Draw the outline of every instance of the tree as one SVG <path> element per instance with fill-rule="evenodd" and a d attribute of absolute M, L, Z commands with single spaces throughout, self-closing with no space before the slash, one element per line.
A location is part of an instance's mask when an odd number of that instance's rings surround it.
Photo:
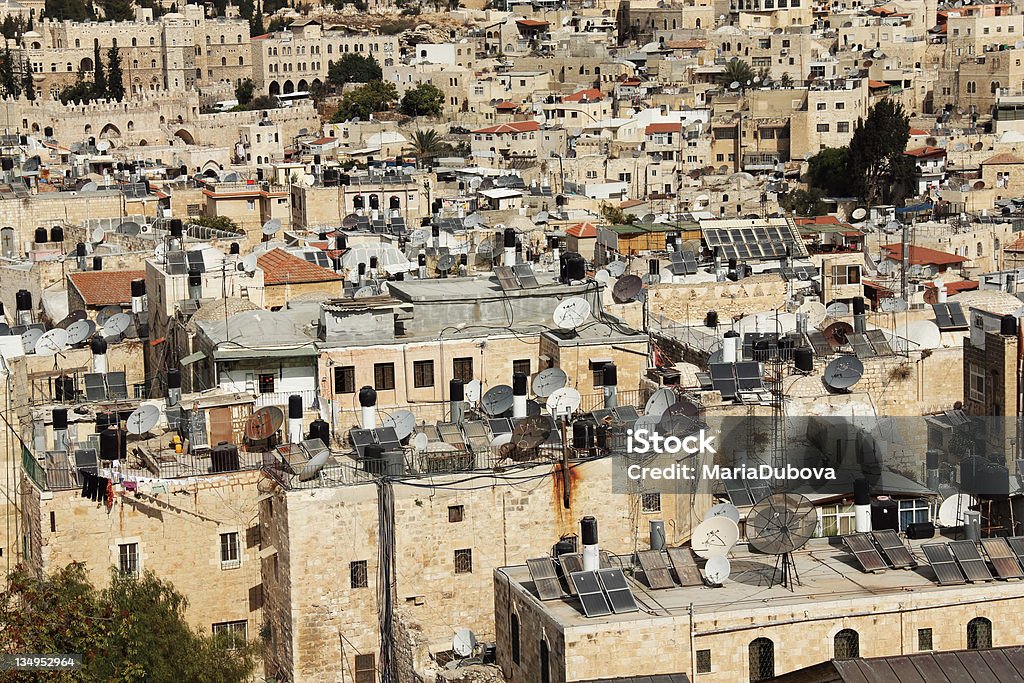
<path fill-rule="evenodd" d="M 59 94 L 60 101 L 65 104 L 72 102 L 90 103 L 94 98 L 94 84 L 90 81 L 83 79 L 80 74 L 78 79 L 73 85 L 62 88 Z"/>
<path fill-rule="evenodd" d="M 347 83 L 367 83 L 384 78 L 381 67 L 371 55 L 364 55 L 357 53 L 347 53 L 329 65 L 327 80 L 334 86 L 339 88 Z"/>
<path fill-rule="evenodd" d="M 802 216 L 813 216 L 825 214 L 827 208 L 824 202 L 821 201 L 822 197 L 820 190 L 812 187 L 807 190 L 798 189 L 780 196 L 779 201 L 780 206 L 788 211 L 795 213 Z"/>
<path fill-rule="evenodd" d="M 235 97 L 240 105 L 248 105 L 253 99 L 255 92 L 255 87 L 253 81 L 246 77 L 235 89 Z"/>
<path fill-rule="evenodd" d="M 374 113 L 386 110 L 398 98 L 396 86 L 392 83 L 380 80 L 376 80 L 348 91 L 343 96 L 338 109 L 331 122 L 343 122 L 357 117 L 366 120 Z"/>
<path fill-rule="evenodd" d="M 429 166 L 429 162 L 443 152 L 443 148 L 446 146 L 441 140 L 436 130 L 432 129 L 415 131 L 412 142 L 409 149 L 417 157 L 417 165 Z"/>
<path fill-rule="evenodd" d="M 33 74 L 30 63 L 27 61 L 23 63 L 22 72 L 22 80 L 21 85 L 23 93 L 26 99 L 33 102 L 36 98 Z"/>
<path fill-rule="evenodd" d="M 793 81 L 791 76 L 787 73 L 783 73 L 779 80 L 779 85 L 783 88 L 787 89 L 793 87 Z"/>
<path fill-rule="evenodd" d="M 849 176 L 851 184 L 869 205 L 880 203 L 899 203 L 909 194 L 911 182 L 915 174 L 915 166 L 912 159 L 904 154 L 909 134 L 909 119 L 900 103 L 887 98 L 879 102 L 869 110 L 867 119 L 858 119 L 849 147 Z"/>
<path fill-rule="evenodd" d="M 65 20 L 78 21 L 88 21 L 95 20 L 96 18 L 92 3 L 86 0 L 45 0 L 44 5 L 44 14 L 46 18 L 61 21 Z"/>
<path fill-rule="evenodd" d="M 107 57 L 108 62 L 106 74 L 107 88 L 107 99 L 118 101 L 122 101 L 125 96 L 125 92 L 123 74 L 119 52 L 119 48 L 115 45 L 108 50 Z"/>
<path fill-rule="evenodd" d="M 21 80 L 19 76 L 20 69 L 17 68 L 9 46 L 10 45 L 6 45 L 3 52 L 2 61 L 2 73 L 0 73 L 0 89 L 4 97 L 17 98 L 21 96 Z"/>
<path fill-rule="evenodd" d="M 230 217 L 224 216 L 198 216 L 190 219 L 191 222 L 197 225 L 238 234 L 244 234 L 244 232 Z"/>
<path fill-rule="evenodd" d="M 851 192 L 849 161 L 849 147 L 828 147 L 809 159 L 808 164 L 807 180 L 809 185 L 819 189 L 827 195 L 835 197 L 849 196 Z"/>
<path fill-rule="evenodd" d="M 97 42 L 94 46 L 94 68 L 93 83 L 94 87 L 93 98 L 98 100 L 108 98 L 108 90 L 105 71 L 102 62 L 100 49 Z"/>
<path fill-rule="evenodd" d="M 610 223 L 614 225 L 625 225 L 632 224 L 636 220 L 634 216 L 625 212 L 622 208 L 614 206 L 608 203 L 601 203 L 600 208 L 602 216 Z"/>
<path fill-rule="evenodd" d="M 420 116 L 440 116 L 442 112 L 445 98 L 443 92 L 431 83 L 420 83 L 414 88 L 409 89 L 402 98 L 400 104 L 400 112 L 405 115 L 413 117 Z"/>
<path fill-rule="evenodd" d="M 134 19 L 134 11 L 131 0 L 103 0 L 103 12 L 105 21 L 130 21 Z"/>
<path fill-rule="evenodd" d="M 735 58 L 726 65 L 724 72 L 719 77 L 719 82 L 728 85 L 734 82 L 738 82 L 744 87 L 748 81 L 752 81 L 755 75 L 753 71 L 747 62 Z"/>
<path fill-rule="evenodd" d="M 113 572 L 109 587 L 99 592 L 89 581 L 84 564 L 72 563 L 48 576 L 38 576 L 20 565 L 9 574 L 0 597 L 0 651 L 8 653 L 39 652 L 43 653 L 72 652 L 85 654 L 80 679 L 111 681 L 160 681 L 185 680 L 203 683 L 246 681 L 255 669 L 256 646 L 206 636 L 193 630 L 183 617 L 188 602 L 174 587 L 148 571 L 140 577 Z"/>

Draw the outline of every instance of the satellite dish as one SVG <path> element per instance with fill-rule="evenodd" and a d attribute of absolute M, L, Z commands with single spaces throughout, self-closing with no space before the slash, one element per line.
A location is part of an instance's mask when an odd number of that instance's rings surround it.
<path fill-rule="evenodd" d="M 739 81 L 734 81 L 730 83 L 729 88 L 733 90 L 735 90 L 739 89 L 741 85 Z"/>
<path fill-rule="evenodd" d="M 625 273 L 626 263 L 622 261 L 611 261 L 605 268 L 613 278 L 619 278 Z"/>
<path fill-rule="evenodd" d="M 660 388 L 650 397 L 646 403 L 644 410 L 644 415 L 651 415 L 659 417 L 663 415 L 669 407 L 676 403 L 677 399 L 675 392 L 671 389 L 667 388 Z"/>
<path fill-rule="evenodd" d="M 817 526 L 818 520 L 814 505 L 804 496 L 792 493 L 777 493 L 768 496 L 754 506 L 748 514 L 746 520 L 747 539 L 751 547 L 760 552 L 775 555 L 779 555 L 791 553 L 803 546 L 813 535 Z"/>
<path fill-rule="evenodd" d="M 708 559 L 704 568 L 704 577 L 709 584 L 720 585 L 724 583 L 728 578 L 731 572 L 731 564 L 727 557 L 721 556 L 715 556 Z"/>
<path fill-rule="evenodd" d="M 463 658 L 471 656 L 474 652 L 476 647 L 477 641 L 473 632 L 467 629 L 458 629 L 453 639 L 453 652 Z"/>
<path fill-rule="evenodd" d="M 120 306 L 109 305 L 100 310 L 96 318 L 96 325 L 102 328 L 110 318 L 122 312 Z"/>
<path fill-rule="evenodd" d="M 898 313 L 905 312 L 910 309 L 908 303 L 906 300 L 899 297 L 887 297 L 881 299 L 879 302 L 879 306 L 882 312 L 891 313 Z"/>
<path fill-rule="evenodd" d="M 661 417 L 654 415 L 642 415 L 633 423 L 632 428 L 635 433 L 644 432 L 653 433 L 657 431 L 661 421 Z"/>
<path fill-rule="evenodd" d="M 162 243 L 158 243 L 154 248 L 154 255 L 157 262 L 163 263 L 165 260 L 166 250 L 166 246 Z"/>
<path fill-rule="evenodd" d="M 437 262 L 437 270 L 440 272 L 448 272 L 454 267 L 456 262 L 454 256 L 450 254 L 445 254 L 440 257 Z"/>
<path fill-rule="evenodd" d="M 429 237 L 429 234 L 427 230 L 420 228 L 412 231 L 409 236 L 409 244 L 413 246 L 420 246 L 424 245 Z"/>
<path fill-rule="evenodd" d="M 98 184 L 92 181 L 89 181 L 80 188 L 80 191 L 85 192 L 93 192 L 98 190 Z"/>
<path fill-rule="evenodd" d="M 363 286 L 356 290 L 353 296 L 355 298 L 369 298 L 375 296 L 374 290 L 372 286 Z"/>
<path fill-rule="evenodd" d="M 262 234 L 269 237 L 276 234 L 281 228 L 281 221 L 278 219 L 270 219 L 262 225 Z"/>
<path fill-rule="evenodd" d="M 635 275 L 626 275 L 618 279 L 613 287 L 612 294 L 612 298 L 616 303 L 623 304 L 633 301 L 638 297 L 643 288 L 643 283 L 640 277 Z"/>
<path fill-rule="evenodd" d="M 933 349 L 938 348 L 941 344 L 941 332 L 935 323 L 929 320 L 912 321 L 904 327 L 902 336 L 909 341 L 915 350 Z M 897 329 L 897 334 L 902 330 Z"/>
<path fill-rule="evenodd" d="M 569 415 L 573 413 L 579 408 L 582 399 L 580 393 L 575 389 L 571 387 L 563 387 L 553 392 L 547 399 L 547 407 L 552 416 L 557 417 Z"/>
<path fill-rule="evenodd" d="M 498 385 L 488 390 L 483 396 L 481 400 L 481 407 L 486 414 L 491 417 L 498 417 L 512 409 L 513 405 L 513 391 L 511 387 L 507 385 Z"/>
<path fill-rule="evenodd" d="M 611 275 L 607 269 L 599 269 L 595 275 L 595 279 L 600 283 L 606 285 L 613 280 Z"/>
<path fill-rule="evenodd" d="M 91 231 L 90 237 L 90 241 L 95 244 L 102 243 L 105 238 L 105 229 L 98 227 Z"/>
<path fill-rule="evenodd" d="M 816 301 L 807 301 L 798 307 L 797 312 L 807 316 L 807 323 L 809 327 L 816 327 L 823 322 L 827 314 L 826 306 Z"/>
<path fill-rule="evenodd" d="M 398 439 L 402 441 L 412 434 L 416 425 L 416 417 L 410 410 L 398 410 L 391 414 L 388 418 L 383 421 L 382 426 L 394 428 Z"/>
<path fill-rule="evenodd" d="M 232 183 L 239 182 L 240 178 L 239 174 L 236 172 L 229 172 L 222 178 L 222 182 L 228 183 Z"/>
<path fill-rule="evenodd" d="M 823 330 L 823 336 L 832 348 L 837 348 L 848 343 L 848 335 L 853 333 L 854 329 L 852 325 L 843 321 L 838 321 L 830 325 Z"/>
<path fill-rule="evenodd" d="M 427 450 L 429 443 L 429 439 L 425 433 L 420 432 L 414 435 L 411 442 L 414 450 L 418 453 L 421 453 Z"/>
<path fill-rule="evenodd" d="M 355 227 L 358 223 L 359 216 L 355 213 L 351 213 L 346 215 L 342 221 L 342 227 L 346 229 L 351 229 Z"/>
<path fill-rule="evenodd" d="M 548 418 L 540 415 L 527 417 L 518 421 L 512 429 L 512 443 L 519 454 L 534 450 L 543 444 L 550 436 L 552 429 L 552 425 Z"/>
<path fill-rule="evenodd" d="M 34 347 L 36 355 L 41 356 L 53 356 L 65 350 L 68 343 L 68 333 L 65 329 L 57 328 L 53 328 L 40 336 L 35 343 Z"/>
<path fill-rule="evenodd" d="M 124 313 L 118 313 L 110 318 L 103 326 L 102 333 L 104 337 L 114 337 L 123 334 L 131 324 L 131 319 L 129 315 Z"/>
<path fill-rule="evenodd" d="M 826 314 L 830 317 L 837 317 L 849 314 L 850 310 L 848 305 L 842 302 L 832 302 L 826 308 Z"/>
<path fill-rule="evenodd" d="M 863 363 L 854 356 L 840 356 L 830 362 L 823 373 L 823 381 L 828 388 L 839 391 L 848 389 L 856 384 L 862 377 L 864 370 Z"/>
<path fill-rule="evenodd" d="M 859 221 L 864 219 L 867 215 L 867 211 L 864 207 L 859 207 L 854 209 L 851 215 L 854 221 Z"/>
<path fill-rule="evenodd" d="M 720 503 L 712 507 L 704 517 L 704 521 L 717 517 L 725 517 L 738 524 L 740 520 L 740 513 L 736 506 L 731 503 Z"/>
<path fill-rule="evenodd" d="M 141 233 L 141 226 L 137 223 L 133 221 L 127 221 L 120 224 L 116 230 L 118 233 L 131 236 L 135 236 Z"/>
<path fill-rule="evenodd" d="M 691 538 L 691 546 L 694 553 L 701 558 L 722 557 L 726 556 L 738 542 L 740 534 L 738 525 L 735 521 L 724 516 L 715 516 L 700 523 L 693 532 Z"/>
<path fill-rule="evenodd" d="M 109 141 L 105 139 L 99 139 L 95 144 L 96 149 L 101 152 L 107 151 L 112 147 Z"/>
<path fill-rule="evenodd" d="M 159 421 L 160 415 L 160 410 L 156 405 L 150 404 L 143 404 L 131 413 L 126 421 L 126 429 L 128 433 L 136 435 L 141 435 L 146 433 L 153 429 Z"/>
<path fill-rule="evenodd" d="M 466 400 L 471 403 L 476 403 L 481 398 L 481 381 L 474 379 L 464 385 L 464 395 Z"/>
<path fill-rule="evenodd" d="M 96 325 L 90 320 L 79 320 L 68 326 L 67 331 L 68 336 L 67 343 L 73 346 L 82 343 L 92 336 L 96 330 Z"/>
<path fill-rule="evenodd" d="M 258 266 L 258 254 L 248 254 L 243 258 L 241 262 L 243 269 L 246 273 L 254 273 Z"/>
<path fill-rule="evenodd" d="M 332 455 L 329 448 L 325 448 L 319 451 L 305 463 L 299 466 L 299 470 L 298 477 L 300 481 L 309 481 L 315 478 L 319 473 Z"/>
<path fill-rule="evenodd" d="M 591 313 L 591 305 L 587 300 L 581 297 L 571 297 L 562 301 L 556 308 L 552 317 L 555 325 L 561 329 L 566 330 L 575 329 L 584 323 L 589 317 Z"/>
<path fill-rule="evenodd" d="M 564 387 L 567 381 L 567 377 L 565 372 L 559 368 L 555 367 L 551 367 L 542 371 L 535 376 L 532 383 L 532 390 L 535 395 L 543 398 L 547 398 L 555 391 Z"/>
<path fill-rule="evenodd" d="M 22 342 L 24 347 L 25 353 L 33 353 L 35 350 L 35 345 L 41 337 L 43 333 L 43 331 L 37 328 L 30 328 L 21 335 Z"/>
<path fill-rule="evenodd" d="M 938 511 L 938 521 L 941 526 L 946 527 L 956 527 L 965 525 L 967 522 L 967 518 L 966 514 L 973 506 L 977 505 L 977 501 L 973 496 L 966 494 L 955 494 L 945 499 L 941 504 Z"/>
<path fill-rule="evenodd" d="M 279 430 L 284 422 L 284 413 L 278 406 L 266 406 L 254 412 L 247 421 L 244 431 L 245 437 L 253 441 L 261 441 L 269 438 Z"/>

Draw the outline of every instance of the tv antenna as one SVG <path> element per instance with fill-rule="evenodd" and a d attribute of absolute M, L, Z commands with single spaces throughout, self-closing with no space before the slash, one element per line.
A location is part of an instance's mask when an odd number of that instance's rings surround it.
<path fill-rule="evenodd" d="M 756 504 L 747 515 L 746 522 L 747 539 L 751 547 L 760 552 L 777 556 L 776 563 L 769 585 L 774 585 L 776 577 L 780 577 L 780 585 L 791 589 L 800 580 L 791 554 L 804 546 L 813 535 L 818 521 L 814 506 L 806 497 L 793 493 L 777 493 L 768 496 Z"/>

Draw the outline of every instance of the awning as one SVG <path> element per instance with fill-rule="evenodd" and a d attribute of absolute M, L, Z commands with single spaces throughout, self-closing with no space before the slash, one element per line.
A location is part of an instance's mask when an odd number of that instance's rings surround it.
<path fill-rule="evenodd" d="M 185 366 L 189 365 L 204 359 L 207 357 L 205 353 L 201 351 L 199 351 L 182 358 L 179 362 L 180 365 Z"/>

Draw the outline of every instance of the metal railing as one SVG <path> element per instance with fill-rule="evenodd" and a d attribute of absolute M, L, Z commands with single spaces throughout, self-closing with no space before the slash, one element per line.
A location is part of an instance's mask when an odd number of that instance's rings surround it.
<path fill-rule="evenodd" d="M 289 397 L 293 395 L 298 395 L 302 397 L 303 405 L 304 409 L 311 409 L 315 408 L 317 404 L 318 394 L 316 390 L 302 390 L 298 391 L 276 392 L 257 394 L 255 405 L 257 409 L 266 406 L 287 406 L 289 401 Z"/>

